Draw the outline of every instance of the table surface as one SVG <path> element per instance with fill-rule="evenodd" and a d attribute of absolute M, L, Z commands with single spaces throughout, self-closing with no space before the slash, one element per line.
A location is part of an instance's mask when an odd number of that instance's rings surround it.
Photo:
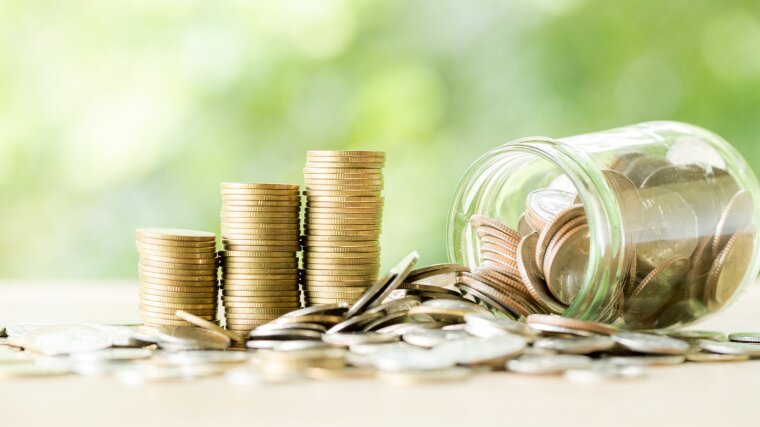
<path fill-rule="evenodd" d="M 243 421 L 247 425 L 286 425 L 375 426 L 422 424 L 427 426 L 508 424 L 547 425 L 598 425 L 633 426 L 652 425 L 727 426 L 758 425 L 760 417 L 760 360 L 742 363 L 689 363 L 673 367 L 652 368 L 645 379 L 582 384 L 568 381 L 560 377 L 531 377 L 502 372 L 478 375 L 466 382 L 458 383 L 397 387 L 370 380 L 308 381 L 276 385 L 236 386 L 219 377 L 194 381 L 130 386 L 108 378 L 62 377 L 0 381 L 0 426 L 74 425 L 80 426 L 210 425 Z M 36 283 L 0 282 L 0 323 L 97 321 L 111 323 L 139 323 L 137 285 L 133 282 L 70 282 Z M 693 327 L 728 332 L 760 330 L 760 283 L 756 283 L 735 305 Z"/>

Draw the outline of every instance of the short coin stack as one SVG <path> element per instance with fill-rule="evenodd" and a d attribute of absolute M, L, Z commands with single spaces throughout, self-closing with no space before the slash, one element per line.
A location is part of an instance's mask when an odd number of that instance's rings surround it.
<path fill-rule="evenodd" d="M 206 320 L 217 321 L 217 267 L 215 234 L 201 231 L 174 229 L 142 228 L 137 230 L 136 244 L 139 255 L 138 273 L 140 282 L 140 304 L 141 316 L 145 324 L 161 326 L 178 325 L 191 325 L 174 314 L 178 310 L 184 310 Z"/>
<path fill-rule="evenodd" d="M 379 272 L 380 236 L 382 219 L 383 199 L 381 195 L 383 187 L 382 169 L 385 161 L 384 152 L 362 151 L 308 151 L 305 170 L 306 198 L 305 228 L 302 242 L 304 249 L 304 262 L 303 281 L 307 305 L 324 304 L 343 302 L 351 303 L 360 297 L 377 278 Z"/>
<path fill-rule="evenodd" d="M 276 184 L 221 183 L 223 204 L 221 214 L 223 249 L 221 254 L 223 300 L 227 329 L 246 334 L 256 327 L 300 306 L 300 297 L 298 281 L 298 260 L 300 225 L 300 190 L 298 185 Z"/>

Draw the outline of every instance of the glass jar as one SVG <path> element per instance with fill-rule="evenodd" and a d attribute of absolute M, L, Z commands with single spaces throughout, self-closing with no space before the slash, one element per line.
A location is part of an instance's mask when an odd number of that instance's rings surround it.
<path fill-rule="evenodd" d="M 600 321 L 631 329 L 665 328 L 685 325 L 727 306 L 757 275 L 760 258 L 758 250 L 759 198 L 758 181 L 743 158 L 722 138 L 702 128 L 678 122 L 648 122 L 621 128 L 563 138 L 532 137 L 515 140 L 492 150 L 478 159 L 463 177 L 453 202 L 448 225 L 449 258 L 472 269 L 461 278 L 461 288 L 479 301 L 513 317 L 535 313 L 555 313 L 586 320 Z"/>

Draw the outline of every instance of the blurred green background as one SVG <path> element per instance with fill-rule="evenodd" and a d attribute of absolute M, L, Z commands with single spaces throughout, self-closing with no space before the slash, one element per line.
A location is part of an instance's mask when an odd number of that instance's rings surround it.
<path fill-rule="evenodd" d="M 32 0 L 2 4 L 0 22 L 0 278 L 102 278 L 135 276 L 134 229 L 139 226 L 165 226 L 219 230 L 220 181 L 303 182 L 301 171 L 307 149 L 370 149 L 387 151 L 383 260 L 386 268 L 412 249 L 421 252 L 421 265 L 446 260 L 445 225 L 451 197 L 462 174 L 480 154 L 512 138 L 530 135 L 565 136 L 656 119 L 674 119 L 701 125 L 729 139 L 760 172 L 760 2 L 748 1 L 430 1 L 84 1 L 52 2 Z"/>

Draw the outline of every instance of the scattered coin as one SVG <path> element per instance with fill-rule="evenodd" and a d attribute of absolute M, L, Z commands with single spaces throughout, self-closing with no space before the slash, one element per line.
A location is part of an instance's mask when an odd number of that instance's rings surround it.
<path fill-rule="evenodd" d="M 686 353 L 689 349 L 689 344 L 684 341 L 664 336 L 634 332 L 619 332 L 611 336 L 614 341 L 630 350 L 641 353 L 662 354 L 673 354 L 677 355 Z"/>

